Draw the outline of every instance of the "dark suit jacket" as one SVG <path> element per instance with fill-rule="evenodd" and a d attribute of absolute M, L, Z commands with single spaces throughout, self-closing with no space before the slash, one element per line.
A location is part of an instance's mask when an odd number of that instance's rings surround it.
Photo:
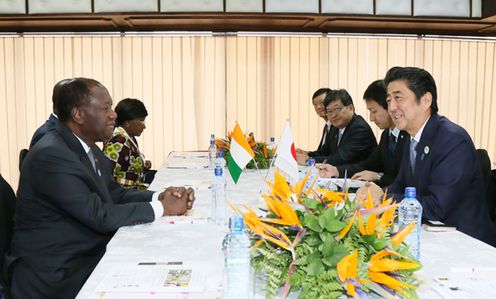
<path fill-rule="evenodd" d="M 414 175 L 410 165 L 409 151 L 410 139 L 406 140 L 401 169 L 395 181 L 388 189 L 393 193 L 404 193 L 404 188 L 408 186 L 416 187 L 417 197 L 423 208 L 423 218 L 429 220 L 436 220 L 455 227 L 459 230 L 473 237 L 492 245 L 496 245 L 496 233 L 489 216 L 486 200 L 486 193 L 483 187 L 482 174 L 473 143 L 469 135 L 463 128 L 444 117 L 437 115 L 432 115 L 425 126 L 417 147 L 417 151 Z M 396 194 L 395 199 L 399 198 Z"/>
<path fill-rule="evenodd" d="M 379 145 L 373 153 L 365 160 L 358 163 L 336 166 L 341 177 L 344 177 L 345 170 L 348 178 L 356 173 L 364 170 L 368 170 L 376 172 L 381 172 L 384 174 L 378 183 L 382 187 L 386 186 L 392 183 L 399 171 L 401 164 L 402 156 L 405 140 L 409 138 L 409 134 L 401 130 L 398 136 L 397 142 L 394 154 L 390 154 L 389 146 L 390 130 L 386 128 L 381 135 Z"/>
<path fill-rule="evenodd" d="M 3 273 L 7 274 L 7 271 L 3 269 L 4 256 L 7 252 L 10 247 L 10 242 L 11 242 L 13 226 L 14 226 L 13 219 L 14 214 L 15 210 L 16 201 L 15 194 L 11 187 L 0 174 L 0 298 L 3 293 L 7 288 L 8 284 L 5 282 L 9 281 L 9 277 L 5 277 Z"/>
<path fill-rule="evenodd" d="M 307 154 L 311 157 L 315 156 L 319 156 L 324 155 L 325 148 L 327 147 L 331 139 L 330 136 L 331 136 L 330 131 L 332 127 L 332 125 L 330 125 L 329 131 L 327 135 L 325 137 L 325 141 L 324 138 L 324 130 L 323 128 L 323 133 L 318 147 L 315 151 L 311 151 Z"/>
<path fill-rule="evenodd" d="M 29 148 L 32 148 L 36 142 L 37 142 L 52 128 L 57 124 L 58 120 L 52 113 L 44 124 L 39 127 L 35 132 L 32 137 Z"/>
<path fill-rule="evenodd" d="M 74 298 L 105 251 L 108 242 L 118 227 L 154 221 L 154 212 L 149 202 L 152 197 L 152 192 L 123 189 L 113 180 L 110 163 L 96 146 L 95 156 L 101 176 L 94 171 L 91 163 L 81 144 L 72 132 L 63 123 L 58 122 L 54 130 L 50 130 L 33 148 L 23 164 L 17 196 L 18 202 L 15 217 L 15 226 L 11 250 L 13 254 L 21 260 L 13 269 L 13 287 L 14 299 L 16 290 L 28 289 L 28 294 L 17 294 L 18 298 L 23 298 L 29 294 L 30 298 Z"/>
<path fill-rule="evenodd" d="M 312 157 L 319 163 L 320 163 L 327 159 L 326 163 L 334 165 L 340 165 L 359 162 L 366 159 L 377 147 L 377 142 L 371 128 L 365 120 L 361 116 L 354 114 L 350 122 L 344 132 L 339 145 L 337 144 L 339 131 L 336 127 L 332 126 L 328 134 L 330 139 L 322 151 L 320 156 L 313 155 Z"/>

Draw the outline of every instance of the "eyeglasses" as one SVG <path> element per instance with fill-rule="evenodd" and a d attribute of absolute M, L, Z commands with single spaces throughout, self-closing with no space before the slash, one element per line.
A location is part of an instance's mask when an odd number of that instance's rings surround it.
<path fill-rule="evenodd" d="M 331 110 L 327 109 L 326 110 L 326 114 L 330 114 L 331 116 L 335 116 L 339 114 L 343 108 L 345 108 L 344 106 L 340 106 L 342 107 L 335 108 Z"/>

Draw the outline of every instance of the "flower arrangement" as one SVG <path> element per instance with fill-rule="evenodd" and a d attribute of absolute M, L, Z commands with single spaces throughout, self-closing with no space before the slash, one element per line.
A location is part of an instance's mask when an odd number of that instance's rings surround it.
<path fill-rule="evenodd" d="M 258 169 L 268 169 L 270 166 L 271 160 L 275 154 L 272 149 L 268 148 L 266 142 L 259 142 L 255 141 L 254 133 L 252 132 L 248 134 L 247 139 L 248 143 L 252 149 L 255 154 L 254 161 L 253 160 L 248 163 L 246 167 L 248 169 L 256 169 L 258 165 Z M 216 138 L 215 142 L 217 149 L 223 151 L 226 162 L 229 160 L 229 155 L 231 138 L 231 134 L 229 131 L 226 139 L 222 139 Z"/>
<path fill-rule="evenodd" d="M 310 172 L 299 182 L 291 186 L 282 175 L 276 171 L 273 183 L 269 182 L 270 194 L 262 195 L 268 208 L 260 217 L 253 209 L 246 206 L 240 208 L 232 206 L 234 210 L 243 216 L 246 224 L 257 241 L 253 245 L 252 263 L 257 273 L 266 276 L 266 297 L 273 298 L 282 286 L 282 298 L 286 298 L 291 291 L 300 291 L 299 298 L 340 298 L 348 296 L 355 298 L 367 298 L 374 293 L 385 298 L 417 298 L 416 289 L 420 282 L 413 272 L 421 268 L 421 264 L 412 257 L 403 241 L 410 231 L 414 228 L 413 224 L 406 226 L 393 235 L 391 227 L 397 205 L 385 196 L 379 206 L 375 208 L 370 195 L 366 200 L 350 199 L 347 192 L 335 192 L 319 188 L 313 188 L 314 181 L 307 189 L 303 190 Z"/>

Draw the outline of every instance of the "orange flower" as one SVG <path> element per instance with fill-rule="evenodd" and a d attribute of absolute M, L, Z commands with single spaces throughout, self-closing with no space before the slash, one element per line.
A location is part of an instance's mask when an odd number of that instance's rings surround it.
<path fill-rule="evenodd" d="M 416 226 L 417 225 L 416 222 L 410 222 L 409 224 L 399 231 L 392 237 L 391 238 L 391 243 L 395 246 L 400 246 L 404 240 Z"/>
<path fill-rule="evenodd" d="M 293 226 L 297 226 L 301 228 L 302 226 L 295 211 L 291 206 L 288 201 L 284 201 L 270 196 L 264 195 L 263 196 L 269 209 L 281 219 L 275 219 L 265 218 L 261 221 L 284 225 Z"/>
<path fill-rule="evenodd" d="M 355 212 L 351 219 L 350 218 L 349 222 L 345 228 L 341 230 L 339 234 L 338 233 L 338 238 L 341 239 L 348 233 L 352 226 L 355 220 L 357 213 L 358 212 Z"/>
<path fill-rule="evenodd" d="M 412 289 L 416 287 L 405 283 L 404 283 L 385 273 L 393 272 L 397 270 L 415 270 L 420 268 L 420 264 L 395 252 L 386 250 L 381 250 L 370 258 L 368 270 L 369 279 L 377 283 L 382 284 L 401 293 L 401 294 L 406 295 L 405 289 Z M 388 256 L 393 256 L 401 260 L 386 258 L 384 258 Z"/>
<path fill-rule="evenodd" d="M 292 193 L 289 185 L 285 178 L 276 168 L 275 172 L 274 173 L 274 183 L 267 181 L 266 182 L 269 186 L 271 189 L 271 193 L 269 193 L 273 196 L 278 197 L 283 200 L 289 200 L 291 196 Z"/>
<path fill-rule="evenodd" d="M 268 152 L 267 148 L 265 144 L 263 144 L 263 153 L 265 158 L 268 158 Z"/>
<path fill-rule="evenodd" d="M 356 279 L 357 275 L 358 253 L 356 249 L 352 252 L 341 259 L 341 260 L 337 265 L 338 276 L 340 280 L 344 283 L 347 290 L 347 294 L 350 296 L 355 296 L 355 289 L 354 285 L 349 282 L 350 279 Z"/>

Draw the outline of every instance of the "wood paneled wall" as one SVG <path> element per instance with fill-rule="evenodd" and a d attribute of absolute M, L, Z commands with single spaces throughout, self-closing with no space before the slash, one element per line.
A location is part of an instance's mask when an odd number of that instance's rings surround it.
<path fill-rule="evenodd" d="M 478 147 L 487 149 L 492 159 L 496 159 L 496 119 L 491 117 L 496 111 L 492 99 L 496 98 L 495 45 L 493 41 L 363 37 L 265 36 L 44 36 L 0 37 L 0 158 L 0 172 L 16 189 L 18 180 L 18 154 L 20 149 L 28 147 L 32 132 L 47 119 L 51 109 L 52 86 L 63 78 L 80 76 L 95 78 L 106 86 L 114 99 L 114 104 L 124 97 L 135 97 L 143 100 L 148 110 L 147 128 L 139 141 L 143 152 L 158 167 L 171 150 L 206 149 L 210 133 L 222 136 L 238 122 L 245 131 L 255 131 L 257 139 L 266 140 L 271 136 L 279 137 L 285 119 L 290 119 L 297 146 L 308 149 L 316 148 L 323 123 L 316 116 L 311 103 L 311 94 L 320 87 L 346 88 L 353 97 L 357 112 L 367 118 L 367 112 L 361 96 L 368 84 L 377 78 L 381 78 L 390 67 L 397 65 L 423 67 L 432 73 L 438 86 L 440 112 L 466 128 Z M 372 125 L 378 137 L 379 130 Z"/>

